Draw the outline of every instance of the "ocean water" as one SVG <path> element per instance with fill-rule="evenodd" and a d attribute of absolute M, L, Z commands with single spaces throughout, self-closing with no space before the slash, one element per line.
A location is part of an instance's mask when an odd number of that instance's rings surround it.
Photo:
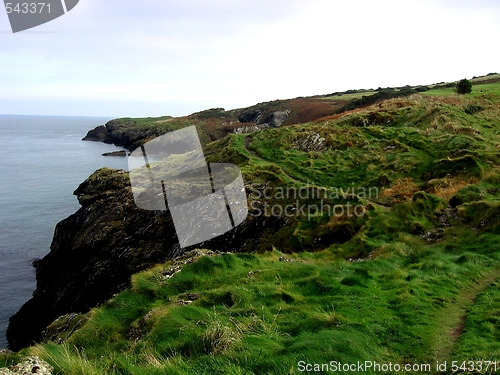
<path fill-rule="evenodd" d="M 31 264 L 34 259 L 42 257 L 48 253 L 55 227 L 57 223 L 78 210 L 80 206 L 73 192 L 93 171 L 102 167 L 127 169 L 127 160 L 123 157 L 102 157 L 102 153 L 119 149 L 114 146 L 96 142 L 82 141 L 88 130 L 105 123 L 112 118 L 77 117 L 26 116 L 0 115 L 0 348 L 8 346 L 5 336 L 9 318 L 30 298 L 35 288 L 35 274 Z"/>

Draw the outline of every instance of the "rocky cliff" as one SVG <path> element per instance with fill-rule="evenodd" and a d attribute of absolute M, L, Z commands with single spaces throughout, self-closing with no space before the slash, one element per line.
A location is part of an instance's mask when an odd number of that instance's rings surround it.
<path fill-rule="evenodd" d="M 83 183 L 75 192 L 82 207 L 77 212 L 61 222 L 56 227 L 50 253 L 35 264 L 36 268 L 37 287 L 32 298 L 10 320 L 7 336 L 12 349 L 16 350 L 38 340 L 43 329 L 56 318 L 68 312 L 87 311 L 126 286 L 130 274 L 166 259 L 175 251 L 175 233 L 170 230 L 171 224 L 163 213 L 136 210 L 125 172 L 103 169 L 96 172 Z"/>
<path fill-rule="evenodd" d="M 179 255 L 181 251 L 169 212 L 139 210 L 134 202 L 127 172 L 101 168 L 79 186 L 75 193 L 81 205 L 78 211 L 57 225 L 49 254 L 35 264 L 36 270 L 37 287 L 32 297 L 10 320 L 7 336 L 11 349 L 16 350 L 39 341 L 45 328 L 60 316 L 71 313 L 83 313 L 105 301 L 128 286 L 131 275 Z M 262 218 L 256 221 L 251 218 L 232 231 L 211 241 L 198 245 L 208 249 L 234 251 L 258 246 L 257 242 L 272 234 L 273 230 L 283 225 L 278 218 Z"/>
<path fill-rule="evenodd" d="M 104 125 L 99 126 L 94 129 L 89 131 L 82 140 L 102 142 L 119 146 L 124 147 L 130 150 L 134 149 L 142 144 L 145 140 L 156 137 L 167 132 L 160 129 L 149 128 L 147 129 L 134 129 L 135 122 L 130 119 L 118 119 L 116 120 L 112 120 Z"/>
<path fill-rule="evenodd" d="M 57 225 L 49 254 L 35 264 L 36 269 L 37 287 L 32 297 L 10 320 L 7 336 L 12 349 L 16 350 L 42 339 L 42 332 L 56 319 L 66 314 L 85 313 L 128 286 L 131 275 L 179 255 L 181 251 L 169 212 L 139 210 L 133 200 L 128 174 L 123 171 L 100 169 L 81 184 L 75 192 L 81 205 L 78 211 Z M 215 140 L 222 140 L 211 144 L 213 162 L 243 163 L 256 152 L 247 149 L 249 145 L 230 147 L 227 134 L 259 130 L 270 127 L 279 127 L 316 120 L 334 113 L 347 101 L 338 99 L 332 100 L 316 97 L 264 103 L 244 109 L 229 111 L 217 108 L 180 118 L 165 117 L 141 119 L 117 119 L 90 131 L 84 139 L 114 144 L 132 150 L 156 136 L 191 125 L 196 125 L 204 148 Z M 276 241 L 291 251 L 305 248 L 324 247 L 340 238 L 346 242 L 358 230 L 352 225 L 341 222 L 317 229 L 304 229 L 294 233 L 295 219 L 264 216 L 250 217 L 233 231 L 197 246 L 220 251 L 239 251 L 270 250 Z M 268 184 L 279 186 L 285 182 L 300 183 L 277 166 L 258 157 L 259 163 L 250 168 L 256 181 L 262 184 L 262 189 L 269 189 Z M 326 139 L 314 134 L 315 138 L 293 145 L 294 149 L 311 151 L 310 143 L 319 144 L 314 150 L 324 151 Z M 254 192 L 259 189 L 255 184 L 251 188 Z M 259 209 L 260 203 L 249 207 Z"/>

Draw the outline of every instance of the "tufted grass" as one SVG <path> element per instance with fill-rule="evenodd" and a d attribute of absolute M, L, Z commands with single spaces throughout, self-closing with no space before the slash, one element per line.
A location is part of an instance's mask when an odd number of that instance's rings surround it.
<path fill-rule="evenodd" d="M 500 254 L 499 240 L 500 160 L 498 150 L 500 131 L 497 83 L 477 86 L 484 90 L 462 98 L 440 88 L 402 99 L 392 99 L 368 108 L 310 123 L 271 129 L 248 135 L 232 135 L 206 146 L 209 162 L 233 162 L 241 166 L 252 202 L 263 199 L 256 186 L 267 186 L 272 193 L 283 187 L 348 191 L 354 187 L 377 187 L 379 194 L 365 197 L 357 189 L 354 194 L 328 199 L 345 204 L 351 200 L 366 207 L 365 216 L 333 218 L 322 214 L 309 218 L 297 217 L 271 236 L 267 246 L 253 253 L 220 254 L 203 252 L 169 278 L 170 262 L 133 276 L 130 288 L 91 312 L 89 321 L 61 345 L 47 343 L 23 350 L 19 355 L 33 354 L 41 357 L 64 374 L 299 374 L 298 361 L 313 363 L 376 361 L 380 363 L 432 363 L 436 360 L 499 359 L 498 289 Z M 349 238 L 324 244 L 317 240 L 342 230 L 353 230 Z M 311 144 L 317 135 L 324 139 L 325 149 L 305 150 L 297 145 Z M 0 363 L 11 364 L 14 356 L 0 355 Z M 288 200 L 272 196 L 272 204 Z M 314 203 L 317 198 L 308 198 L 306 203 Z"/>

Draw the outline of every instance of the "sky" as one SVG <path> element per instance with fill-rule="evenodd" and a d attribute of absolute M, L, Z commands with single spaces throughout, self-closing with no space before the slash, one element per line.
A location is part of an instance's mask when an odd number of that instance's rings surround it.
<path fill-rule="evenodd" d="M 140 0 L 81 0 L 73 10 L 51 22 L 13 35 L 5 10 L 0 9 L 0 114 L 127 117 L 180 116 L 210 108 L 221 107 L 228 109 L 240 108 L 266 101 L 324 94 L 351 89 L 403 86 L 453 81 L 500 71 L 500 50 L 497 46 L 500 33 L 500 2 L 496 0 L 353 0 L 349 1 L 327 0 Z"/>

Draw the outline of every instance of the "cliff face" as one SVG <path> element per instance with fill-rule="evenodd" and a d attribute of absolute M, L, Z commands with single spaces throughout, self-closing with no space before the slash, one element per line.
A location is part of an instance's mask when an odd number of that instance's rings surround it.
<path fill-rule="evenodd" d="M 164 130 L 151 128 L 147 129 L 134 129 L 135 122 L 131 120 L 122 119 L 124 120 L 111 120 L 105 125 L 98 126 L 94 129 L 89 131 L 83 140 L 105 142 L 103 143 L 113 144 L 132 150 L 140 146 L 146 139 L 151 139 L 167 132 Z"/>
<path fill-rule="evenodd" d="M 78 187 L 75 192 L 82 207 L 75 213 L 57 225 L 49 254 L 36 264 L 37 287 L 32 297 L 10 320 L 7 336 L 11 349 L 17 350 L 40 340 L 46 327 L 63 314 L 83 313 L 105 301 L 128 286 L 131 275 L 179 255 L 181 251 L 169 212 L 139 210 L 133 201 L 128 174 L 123 171 L 102 169 L 97 171 Z M 248 220 L 229 233 L 197 246 L 215 250 L 238 251 L 249 246 L 249 242 L 258 241 L 264 231 L 272 236 L 273 228 L 280 228 L 284 223 L 275 218 L 263 218 L 258 220 Z"/>
<path fill-rule="evenodd" d="M 96 172 L 83 183 L 75 192 L 82 207 L 75 213 L 57 225 L 49 254 L 36 264 L 37 287 L 31 299 L 11 318 L 7 334 L 11 348 L 16 350 L 38 340 L 43 329 L 57 317 L 68 312 L 86 311 L 126 286 L 130 274 L 167 259 L 175 250 L 176 238 L 170 222 L 164 213 L 137 210 L 134 204 L 126 172 L 103 169 Z"/>

